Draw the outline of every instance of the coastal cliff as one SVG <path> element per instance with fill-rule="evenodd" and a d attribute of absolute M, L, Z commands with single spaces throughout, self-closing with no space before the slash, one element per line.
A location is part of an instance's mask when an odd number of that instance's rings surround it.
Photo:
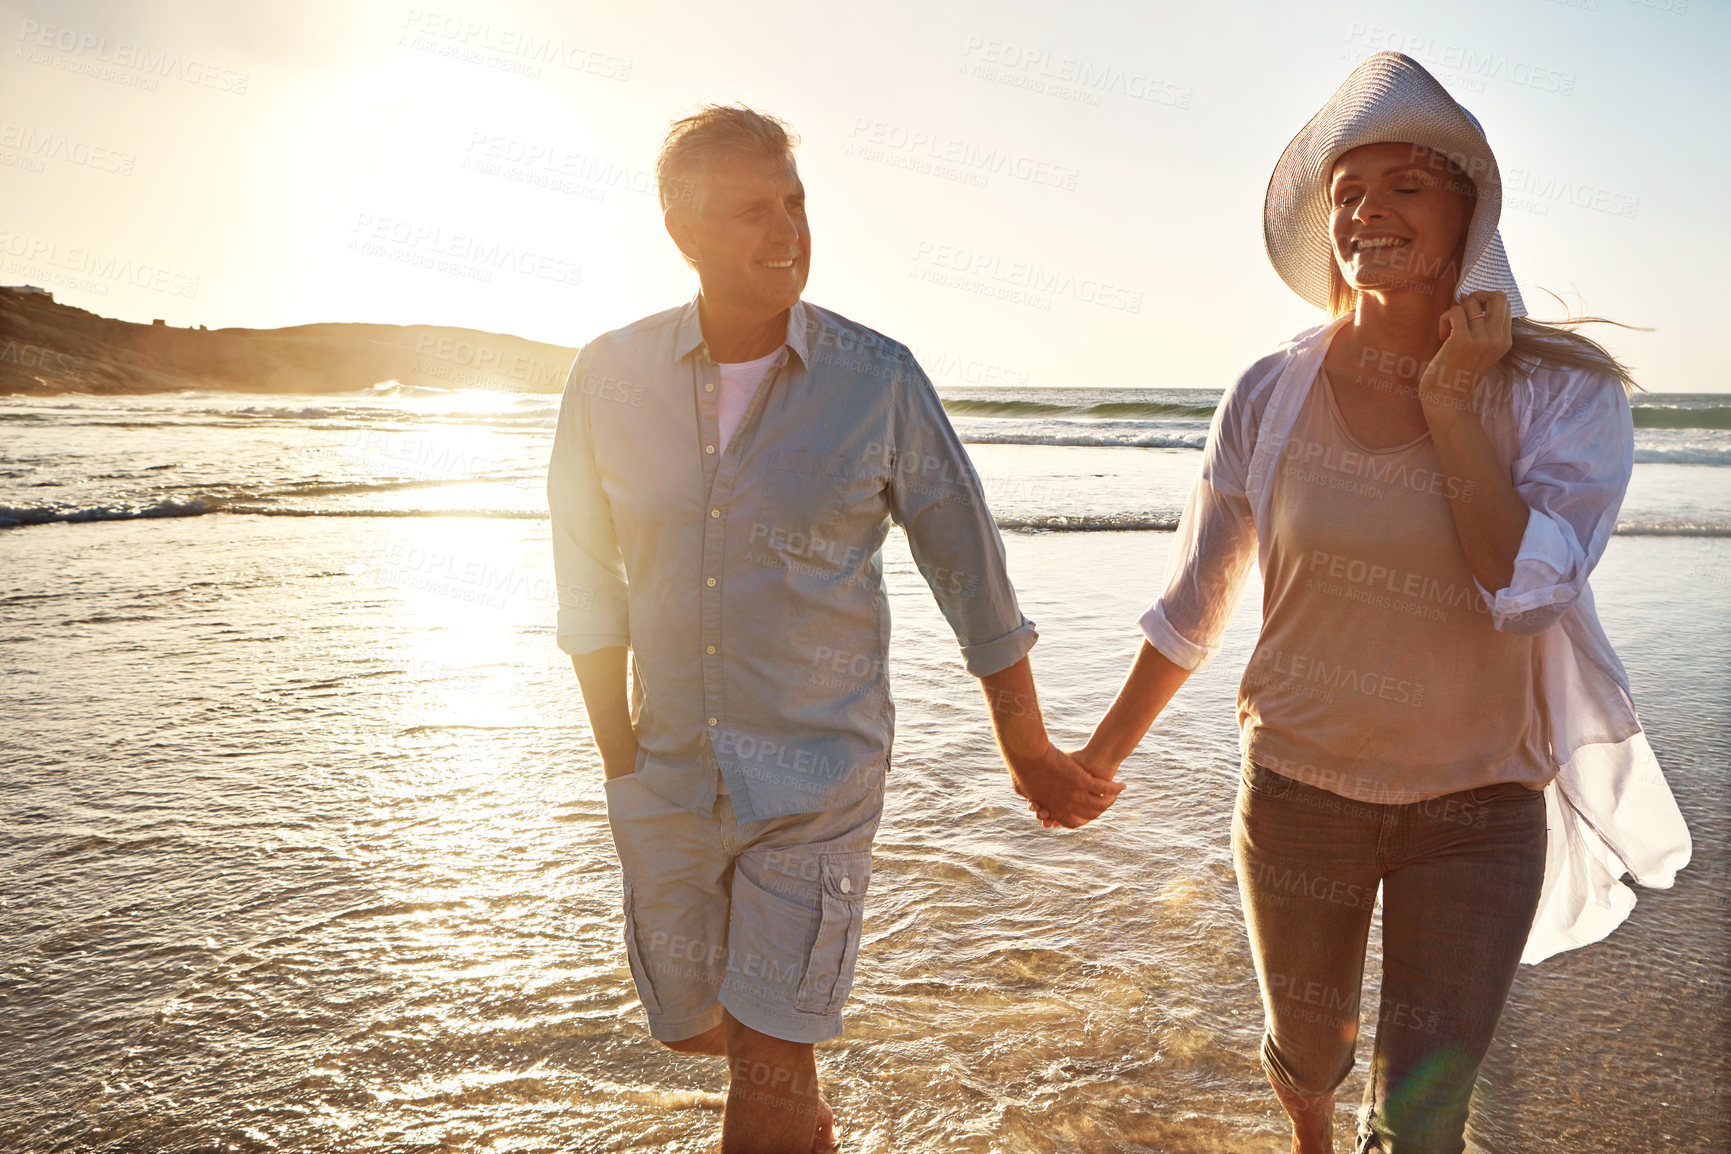
<path fill-rule="evenodd" d="M 0 395 L 131 394 L 203 389 L 272 393 L 323 393 L 355 391 L 392 379 L 407 385 L 546 393 L 559 392 L 576 350 L 507 335 L 444 326 L 324 323 L 276 329 L 194 329 L 119 321 L 55 302 L 48 294 L 0 288 Z"/>

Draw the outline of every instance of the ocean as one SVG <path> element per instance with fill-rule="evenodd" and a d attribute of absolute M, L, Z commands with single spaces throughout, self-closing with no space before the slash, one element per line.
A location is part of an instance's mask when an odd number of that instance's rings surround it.
<path fill-rule="evenodd" d="M 569 663 L 554 647 L 551 561 L 542 485 L 558 397 L 388 386 L 343 395 L 175 394 L 0 399 L 0 1151 L 706 1151 L 715 1143 L 725 1077 L 719 1062 L 674 1056 L 649 1040 L 623 957 L 618 880 L 596 758 Z M 1285 1123 L 1256 1061 L 1261 1015 L 1226 841 L 1238 770 L 1233 699 L 1258 626 L 1254 579 L 1218 659 L 1185 687 L 1120 775 L 1130 786 L 1106 817 L 1079 832 L 1041 830 L 1008 787 L 976 688 L 898 533 L 885 546 L 898 732 L 847 1033 L 818 1056 L 849 1152 L 1285 1151 Z M 1522 970 L 1473 1107 L 1472 1151 L 1731 1151 L 1731 493 L 1731 397 L 1650 393 L 1637 399 L 1635 479 L 1593 588 L 1654 745 L 1695 838 L 1695 860 L 1670 891 L 1642 891 L 1628 921 L 1606 941 Z M 1042 634 L 1032 658 L 1046 713 L 1060 743 L 1079 745 L 1110 700 L 1139 642 L 1134 619 L 1156 594 L 1217 391 L 950 389 L 944 399 L 985 481 L 1024 607 Z M 1381 938 L 1373 931 L 1359 1062 L 1339 1097 L 1342 1134 L 1364 1086 Z"/>

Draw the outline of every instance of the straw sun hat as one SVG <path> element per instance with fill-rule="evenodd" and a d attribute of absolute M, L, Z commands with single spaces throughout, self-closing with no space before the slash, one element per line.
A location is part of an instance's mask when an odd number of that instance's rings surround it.
<path fill-rule="evenodd" d="M 1476 186 L 1477 197 L 1467 233 L 1457 297 L 1476 291 L 1499 291 L 1507 294 L 1514 317 L 1527 315 L 1497 229 L 1502 199 L 1500 173 L 1481 126 L 1421 64 L 1404 54 L 1385 50 L 1368 56 L 1285 148 L 1270 179 L 1264 206 L 1265 245 L 1270 259 L 1282 279 L 1307 302 L 1329 309 L 1331 274 L 1335 261 L 1331 239 L 1328 185 L 1333 164 L 1346 152 L 1373 143 L 1411 143 L 1442 153 L 1463 169 Z"/>

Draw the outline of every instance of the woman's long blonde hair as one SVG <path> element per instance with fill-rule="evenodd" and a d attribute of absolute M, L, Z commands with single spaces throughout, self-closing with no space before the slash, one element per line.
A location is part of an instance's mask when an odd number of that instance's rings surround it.
<path fill-rule="evenodd" d="M 1599 343 L 1575 330 L 1578 325 L 1598 323 L 1633 328 L 1607 318 L 1593 316 L 1567 316 L 1562 321 L 1547 322 L 1521 316 L 1511 319 L 1512 345 L 1500 365 L 1506 374 L 1527 375 L 1544 366 L 1600 373 L 1614 377 L 1627 392 L 1645 391 L 1633 376 L 1632 371 Z M 1330 315 L 1336 317 L 1356 310 L 1358 293 L 1346 285 L 1337 266 L 1331 270 Z"/>
<path fill-rule="evenodd" d="M 1598 323 L 1634 328 L 1601 316 L 1567 316 L 1559 322 L 1546 322 L 1520 316 L 1512 319 L 1512 345 L 1500 365 L 1507 378 L 1531 374 L 1543 366 L 1599 373 L 1614 377 L 1626 392 L 1644 391 L 1628 368 L 1599 343 L 1575 331 L 1580 325 Z M 1345 283 L 1337 262 L 1331 261 L 1330 316 L 1337 317 L 1355 310 L 1359 294 Z M 1477 187 L 1464 170 L 1445 157 L 1445 166 L 1459 189 L 1471 202 L 1477 198 Z M 1567 307 L 1560 297 L 1550 294 L 1561 306 Z M 1456 268 L 1461 262 L 1457 251 Z"/>

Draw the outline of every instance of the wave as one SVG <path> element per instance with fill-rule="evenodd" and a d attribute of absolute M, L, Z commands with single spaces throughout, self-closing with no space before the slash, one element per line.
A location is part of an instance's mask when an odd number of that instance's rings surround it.
<path fill-rule="evenodd" d="M 1096 515 L 1031 514 L 1025 515 L 999 515 L 994 518 L 1000 530 L 1026 532 L 1175 531 L 1179 515 L 1175 513 L 1131 513 Z"/>
<path fill-rule="evenodd" d="M 351 391 L 351 395 L 357 394 L 372 397 L 431 397 L 446 396 L 462 391 L 453 387 L 447 387 L 416 385 L 406 385 L 394 379 L 376 383 L 368 388 Z"/>
<path fill-rule="evenodd" d="M 282 507 L 209 497 L 194 500 L 83 506 L 0 506 L 0 529 L 43 524 L 191 517 L 219 514 L 306 518 L 447 518 L 513 520 L 547 520 L 548 513 L 540 509 L 388 508 L 384 509 L 352 508 Z M 1095 514 L 1017 513 L 995 515 L 995 522 L 1002 531 L 1037 533 L 1060 532 L 1174 531 L 1180 516 L 1176 510 Z M 1622 521 L 1614 531 L 1621 536 L 1731 537 L 1731 523 L 1708 520 Z"/>
<path fill-rule="evenodd" d="M 476 518 L 526 520 L 546 520 L 549 514 L 540 510 L 433 509 L 348 509 L 275 507 L 212 498 L 178 502 L 168 501 L 139 505 L 0 507 L 0 528 L 42 524 L 201 516 L 219 514 L 292 517 L 373 518 Z M 1082 515 L 1044 514 L 997 516 L 997 526 L 1006 531 L 1050 531 L 1173 530 L 1177 525 L 1177 513 L 1138 513 L 1132 514 Z"/>
<path fill-rule="evenodd" d="M 0 506 L 0 528 L 11 528 L 25 525 L 200 516 L 216 510 L 205 500 L 163 501 L 144 504 L 116 504 L 79 507 L 56 505 L 34 506 Z"/>
<path fill-rule="evenodd" d="M 397 423 L 407 421 L 510 426 L 553 421 L 560 394 L 383 383 L 365 389 L 326 393 L 269 394 L 198 390 L 154 394 L 60 395 L 53 398 L 20 398 L 0 411 L 0 421 L 111 424 L 142 418 L 168 424 L 279 422 Z M 1220 398 L 1213 390 L 1085 388 L 1063 389 L 943 389 L 943 406 L 954 419 L 1001 424 L 1057 422 L 1083 424 L 1114 422 L 1176 425 L 1206 431 Z M 1712 394 L 1647 393 L 1636 396 L 1632 408 L 1633 425 L 1640 430 L 1731 430 L 1731 398 Z M 1137 445 L 1134 439 L 1050 443 Z"/>
<path fill-rule="evenodd" d="M 1097 429 L 1080 427 L 1059 431 L 987 431 L 970 428 L 957 430 L 962 442 L 974 444 L 1039 445 L 1070 447 L 1101 447 L 1203 449 L 1207 435 L 1205 428 L 1190 432 L 1180 430 L 1131 428 Z"/>
<path fill-rule="evenodd" d="M 1668 464 L 1718 466 L 1731 465 L 1731 447 L 1717 448 L 1702 446 L 1642 446 L 1638 444 L 1635 450 L 1633 459 L 1636 464 Z"/>
<path fill-rule="evenodd" d="M 261 505 L 217 498 L 203 498 L 185 501 L 166 500 L 139 504 L 0 506 L 0 529 L 57 523 L 78 523 L 143 519 L 196 517 L 217 514 L 281 517 L 375 518 L 472 518 L 520 520 L 544 520 L 549 515 L 545 511 L 516 509 L 485 509 L 319 508 Z"/>
<path fill-rule="evenodd" d="M 316 480 L 292 482 L 270 493 L 242 493 L 223 498 L 225 505 L 238 501 L 257 501 L 339 496 L 372 493 L 383 493 L 470 486 L 478 483 L 517 486 L 533 485 L 539 491 L 538 471 L 525 468 L 508 474 L 497 471 L 482 475 L 456 475 L 440 477 L 412 476 L 405 479 L 373 479 L 361 481 L 327 481 Z"/>
<path fill-rule="evenodd" d="M 1160 399 L 1129 395 L 1127 390 L 1077 390 L 1076 398 L 1063 397 L 1060 390 L 1039 390 L 1038 397 L 1017 396 L 1013 391 L 996 391 L 990 396 L 963 396 L 947 391 L 943 397 L 944 406 L 952 416 L 1007 420 L 1054 419 L 1211 422 L 1218 399 L 1191 391 L 1180 391 L 1177 396 Z M 1712 395 L 1646 394 L 1637 398 L 1633 405 L 1633 426 L 1644 429 L 1731 429 L 1731 400 Z"/>
<path fill-rule="evenodd" d="M 292 517 L 384 518 L 451 518 L 513 520 L 547 520 L 549 515 L 544 511 L 529 509 L 481 509 L 467 508 L 445 509 L 317 509 L 261 506 L 233 505 L 218 511 L 235 514 L 263 516 Z"/>
<path fill-rule="evenodd" d="M 1698 404 L 1638 403 L 1632 406 L 1633 420 L 1635 428 L 1676 429 L 1731 429 L 1731 404 Z"/>
<path fill-rule="evenodd" d="M 292 409 L 279 408 L 268 406 L 246 406 L 241 408 L 192 410 L 184 414 L 188 416 L 209 416 L 229 419 L 262 417 L 273 421 L 290 420 L 326 420 L 335 417 L 354 415 L 354 411 L 338 408 L 315 406 Z"/>
<path fill-rule="evenodd" d="M 1726 537 L 1731 537 L 1731 524 L 1695 521 L 1619 521 L 1614 531 L 1615 536 L 1628 536 Z"/>
<path fill-rule="evenodd" d="M 959 418 L 955 426 L 960 439 L 969 444 L 1123 448 L 1203 449 L 1209 430 L 1202 424 L 1188 426 L 1174 422 L 1156 424 L 1132 421 L 1027 420 L 1023 421 Z M 1634 457 L 1635 463 L 1713 466 L 1731 466 L 1731 438 L 1718 430 L 1657 427 L 1637 432 Z"/>
<path fill-rule="evenodd" d="M 1164 402 L 1132 401 L 1108 401 L 1089 404 L 1065 404 L 1056 402 L 1008 399 L 974 399 L 945 397 L 944 408 L 953 415 L 992 418 L 1043 418 L 1066 417 L 1131 420 L 1190 420 L 1208 422 L 1213 418 L 1214 406 Z"/>
<path fill-rule="evenodd" d="M 958 430 L 961 440 L 969 444 L 1032 445 L 1073 447 L 1202 449 L 1206 442 L 1206 431 L 1191 433 L 1167 430 L 1127 431 L 1122 430 L 1076 431 L 1060 433 L 1038 432 L 978 432 L 970 430 Z M 1731 466 L 1731 446 L 1720 448 L 1698 445 L 1667 446 L 1650 445 L 1636 447 L 1633 460 L 1639 464 L 1668 464 L 1710 466 Z"/>
<path fill-rule="evenodd" d="M 497 408 L 413 410 L 372 406 L 310 406 L 293 409 L 276 408 L 268 406 L 247 406 L 243 408 L 190 410 L 186 415 L 255 418 L 280 421 L 341 419 L 383 421 L 398 423 L 405 421 L 428 422 L 492 422 L 511 423 L 555 419 L 557 410 L 554 406 L 543 404 L 530 411 L 515 411 Z"/>
<path fill-rule="evenodd" d="M 1143 531 L 1167 532 L 1176 531 L 1179 518 L 1177 512 L 1167 513 L 1132 513 L 1097 515 L 1061 515 L 1057 514 L 999 515 L 995 519 L 999 529 L 1008 532 L 1076 532 Z M 1613 532 L 1619 536 L 1687 537 L 1731 538 L 1731 524 L 1696 521 L 1622 521 Z"/>

